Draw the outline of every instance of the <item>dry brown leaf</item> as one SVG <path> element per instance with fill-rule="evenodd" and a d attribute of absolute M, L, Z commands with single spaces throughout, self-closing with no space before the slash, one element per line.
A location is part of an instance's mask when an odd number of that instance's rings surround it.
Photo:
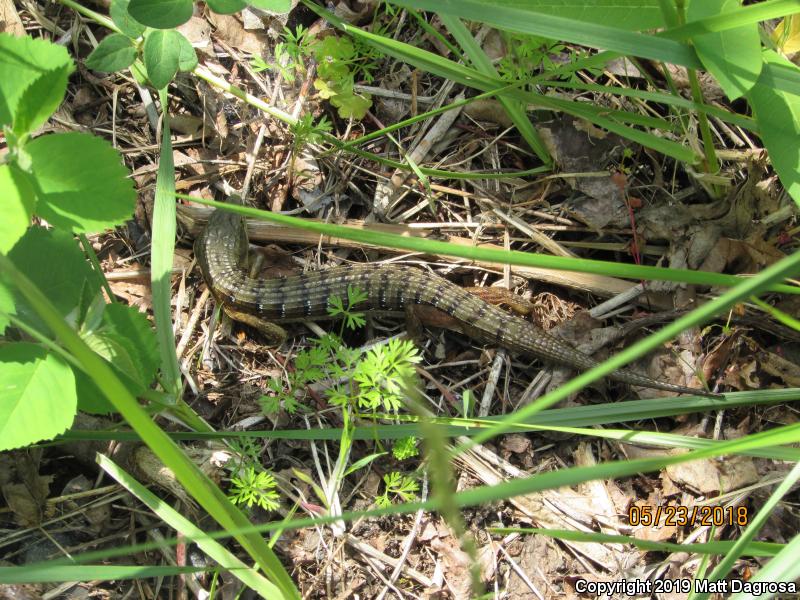
<path fill-rule="evenodd" d="M 780 21 L 773 31 L 771 37 L 781 51 L 786 54 L 791 54 L 800 51 L 800 16 L 796 15 L 789 15 Z"/>
<path fill-rule="evenodd" d="M 207 20 L 193 15 L 190 20 L 177 27 L 177 30 L 185 36 L 196 50 L 210 56 L 213 56 L 213 47 L 211 41 L 211 28 Z"/>
<path fill-rule="evenodd" d="M 762 351 L 757 356 L 758 361 L 763 371 L 773 376 L 778 378 L 790 387 L 796 387 L 800 386 L 800 366 L 774 353 L 767 351 Z"/>
<path fill-rule="evenodd" d="M 449 589 L 456 600 L 466 600 L 470 598 L 471 586 L 470 569 L 472 562 L 469 556 L 459 548 L 458 540 L 449 535 L 446 539 L 434 538 L 430 544 L 431 549 L 438 553 L 443 567 L 443 575 Z"/>
<path fill-rule="evenodd" d="M 240 21 L 234 15 L 223 15 L 210 12 L 207 18 L 216 29 L 214 34 L 235 50 L 264 57 L 269 55 L 269 49 L 270 45 L 269 36 L 263 32 L 249 31 L 245 29 Z"/>
<path fill-rule="evenodd" d="M 15 3 L 11 0 L 0 0 L 0 32 L 6 33 L 17 36 L 24 36 L 26 32 L 15 6 Z"/>
<path fill-rule="evenodd" d="M 721 489 L 723 493 L 741 489 L 742 488 L 759 482 L 759 475 L 753 458 L 745 456 L 731 456 L 716 464 L 719 472 Z"/>
<path fill-rule="evenodd" d="M 721 488 L 719 471 L 711 460 L 694 460 L 692 461 L 666 466 L 666 473 L 676 484 L 685 486 L 697 491 L 705 495 L 718 493 Z"/>

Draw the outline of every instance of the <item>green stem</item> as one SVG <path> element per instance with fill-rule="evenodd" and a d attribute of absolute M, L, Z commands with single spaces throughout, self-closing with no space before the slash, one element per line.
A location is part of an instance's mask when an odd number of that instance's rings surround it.
<path fill-rule="evenodd" d="M 109 299 L 109 303 L 116 303 L 117 300 L 111 288 L 109 283 L 104 274 L 98 258 L 90 242 L 84 233 L 80 233 L 78 236 L 85 253 L 93 267 L 93 270 L 96 276 L 99 280 Z"/>
<path fill-rule="evenodd" d="M 110 18 L 88 8 L 73 0 L 57 0 L 62 4 L 74 10 L 80 14 L 117 33 L 123 33 Z"/>

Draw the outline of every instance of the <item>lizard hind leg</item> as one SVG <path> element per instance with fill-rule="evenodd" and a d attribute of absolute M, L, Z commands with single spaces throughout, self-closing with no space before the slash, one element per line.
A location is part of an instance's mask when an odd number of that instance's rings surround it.
<path fill-rule="evenodd" d="M 270 345 L 277 346 L 281 345 L 286 339 L 288 335 L 285 329 L 273 322 L 261 318 L 255 315 L 237 310 L 223 303 L 223 309 L 226 315 L 232 319 L 250 326 L 256 329 L 266 337 Z"/>

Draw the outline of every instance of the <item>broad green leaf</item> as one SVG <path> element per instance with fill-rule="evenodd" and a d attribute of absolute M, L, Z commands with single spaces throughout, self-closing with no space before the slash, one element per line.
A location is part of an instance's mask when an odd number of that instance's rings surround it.
<path fill-rule="evenodd" d="M 206 2 L 209 8 L 214 12 L 220 14 L 232 14 L 241 10 L 246 7 L 248 3 L 243 0 L 207 0 Z"/>
<path fill-rule="evenodd" d="M 86 60 L 86 66 L 91 69 L 104 72 L 115 72 L 129 67 L 134 61 L 136 57 L 136 49 L 129 37 L 121 34 L 113 33 L 103 39 Z"/>
<path fill-rule="evenodd" d="M 100 389 L 95 385 L 91 378 L 82 371 L 76 368 L 72 370 L 74 375 L 78 409 L 89 414 L 102 415 L 108 415 L 116 412 L 115 408 L 104 395 Z M 119 372 L 115 370 L 118 376 Z"/>
<path fill-rule="evenodd" d="M 99 281 L 94 277 L 90 266 L 72 236 L 64 230 L 56 229 L 46 229 L 34 226 L 29 228 L 25 234 L 7 255 L 18 269 L 23 270 L 42 292 L 48 296 L 63 317 L 74 312 L 79 305 L 84 294 L 95 295 L 100 289 Z M 35 314 L 21 298 L 17 303 L 17 312 L 23 320 L 29 324 L 46 332 Z"/>
<path fill-rule="evenodd" d="M 739 98 L 755 85 L 762 68 L 761 47 L 758 24 L 754 23 L 740 27 L 719 32 L 696 35 L 692 39 L 696 51 L 706 70 L 713 74 L 728 97 L 732 100 Z M 687 11 L 687 20 L 691 22 L 721 14 L 734 12 L 740 9 L 740 0 L 692 0 Z"/>
<path fill-rule="evenodd" d="M 352 118 L 358 120 L 363 119 L 372 104 L 370 94 L 361 94 L 355 93 L 352 89 L 348 89 L 331 97 L 330 102 L 333 106 L 337 107 L 339 116 L 344 119 Z"/>
<path fill-rule="evenodd" d="M 95 330 L 81 334 L 84 341 L 91 349 L 106 360 L 132 396 L 138 397 L 143 395 L 150 387 L 155 375 L 159 360 L 158 349 L 155 334 L 147 318 L 134 308 L 116 303 L 104 305 L 102 324 Z M 79 409 L 96 414 L 107 414 L 116 410 L 90 378 L 81 372 L 75 371 Z"/>
<path fill-rule="evenodd" d="M 178 32 L 179 55 L 178 60 L 178 67 L 181 72 L 188 72 L 193 70 L 197 66 L 198 62 L 196 53 L 191 43 L 185 36 Z"/>
<path fill-rule="evenodd" d="M 146 28 L 143 24 L 139 23 L 129 12 L 129 8 L 130 0 L 112 0 L 110 7 L 110 15 L 115 25 L 127 36 L 133 39 L 137 38 L 143 34 Z"/>
<path fill-rule="evenodd" d="M 30 98 L 38 103 L 36 107 L 27 107 L 28 123 L 42 122 L 41 115 L 49 116 L 63 100 L 66 89 L 66 76 L 74 70 L 74 65 L 65 48 L 44 40 L 0 34 L 0 112 L 0 125 L 9 125 L 16 120 L 17 113 L 20 108 L 20 101 L 30 86 L 39 79 L 52 71 L 59 72 L 59 76 L 54 78 L 50 83 L 51 87 L 46 90 L 35 89 Z M 38 115 L 38 119 L 31 116 Z"/>
<path fill-rule="evenodd" d="M 0 207 L 3 217 L 0 221 L 0 252 L 7 253 L 24 234 L 30 223 L 35 204 L 35 196 L 34 191 L 26 175 L 13 164 L 0 165 Z"/>
<path fill-rule="evenodd" d="M 72 423 L 76 410 L 75 387 L 71 369 L 59 358 L 35 344 L 25 343 L 11 343 L 0 346 L 0 451 L 22 447 L 43 440 L 48 440 L 65 431 Z"/>
<path fill-rule="evenodd" d="M 244 531 L 252 525 L 237 508 L 230 503 L 217 485 L 206 476 L 167 435 L 129 392 L 106 362 L 88 348 L 69 324 L 61 318 L 50 300 L 4 255 L 0 253 L 0 271 L 19 290 L 56 335 L 64 347 L 118 409 L 127 423 L 138 433 L 156 455 L 175 475 L 177 479 L 200 505 L 225 529 L 229 530 L 266 576 L 279 588 L 280 594 L 273 597 L 299 599 L 300 595 L 291 578 L 273 551 L 261 536 L 250 530 Z"/>
<path fill-rule="evenodd" d="M 155 88 L 160 89 L 166 87 L 178 71 L 181 48 L 181 34 L 174 30 L 154 30 L 149 33 L 145 39 L 143 52 L 144 62 L 150 81 Z"/>
<path fill-rule="evenodd" d="M 773 78 L 775 70 L 764 68 L 755 86 L 746 94 L 759 126 L 762 140 L 768 151 L 771 162 L 785 189 L 800 206 L 800 97 L 777 90 Z M 799 68 L 770 49 L 763 52 L 765 67 L 770 66 L 798 71 Z"/>
<path fill-rule="evenodd" d="M 187 22 L 192 17 L 193 4 L 192 0 L 130 0 L 128 11 L 133 18 L 140 23 L 153 28 L 167 30 Z"/>
<path fill-rule="evenodd" d="M 159 363 L 158 345 L 154 331 L 147 317 L 132 307 L 117 303 L 107 305 L 103 314 L 103 322 L 101 327 L 94 335 L 103 341 L 112 352 L 108 355 L 103 352 L 98 352 L 144 388 L 148 388 L 156 373 Z"/>
<path fill-rule="evenodd" d="M 69 75 L 73 69 L 72 64 L 48 71 L 43 74 L 34 81 L 25 89 L 20 98 L 14 123 L 14 131 L 19 137 L 34 132 L 37 128 L 45 123 L 60 103 L 64 96 L 58 90 L 65 90 Z"/>
<path fill-rule="evenodd" d="M 281 14 L 289 12 L 291 8 L 291 0 L 248 0 L 248 4 L 271 12 Z"/>
<path fill-rule="evenodd" d="M 38 193 L 37 213 L 53 225 L 68 230 L 87 233 L 99 231 L 121 224 L 132 216 L 136 196 L 126 168 L 122 165 L 119 153 L 105 140 L 88 134 L 71 132 L 67 133 L 41 136 L 28 143 L 26 148 L 31 158 L 32 165 L 30 174 Z"/>

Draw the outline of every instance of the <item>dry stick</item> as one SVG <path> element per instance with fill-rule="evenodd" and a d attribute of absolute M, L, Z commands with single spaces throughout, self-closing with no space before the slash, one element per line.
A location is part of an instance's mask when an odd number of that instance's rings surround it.
<path fill-rule="evenodd" d="M 358 550 L 366 556 L 377 560 L 392 567 L 400 566 L 402 570 L 403 575 L 413 579 L 422 585 L 428 588 L 433 586 L 432 580 L 425 575 L 408 566 L 404 566 L 400 559 L 393 558 L 381 552 L 361 541 L 353 535 L 346 533 L 344 539 L 348 546 Z"/>
<path fill-rule="evenodd" d="M 403 571 L 409 554 L 421 525 L 421 521 L 426 511 L 420 510 L 415 513 L 414 524 L 403 542 L 401 555 L 398 559 L 398 562 L 389 578 L 389 582 L 393 584 Z M 422 489 L 420 495 L 421 501 L 426 501 L 428 496 L 428 482 L 427 475 L 423 470 L 423 476 Z M 386 585 L 375 600 L 382 600 L 390 588 Z"/>
<path fill-rule="evenodd" d="M 504 221 L 530 237 L 533 241 L 552 253 L 557 256 L 576 257 L 574 253 L 566 249 L 554 240 L 538 231 L 520 219 L 497 208 L 493 208 L 492 212 Z"/>
<path fill-rule="evenodd" d="M 205 306 L 210 296 L 210 290 L 206 287 L 197 301 L 188 321 L 181 338 L 176 348 L 176 353 L 178 358 L 182 358 L 189 341 L 199 320 L 202 310 Z M 183 369 L 187 366 L 184 361 Z"/>

